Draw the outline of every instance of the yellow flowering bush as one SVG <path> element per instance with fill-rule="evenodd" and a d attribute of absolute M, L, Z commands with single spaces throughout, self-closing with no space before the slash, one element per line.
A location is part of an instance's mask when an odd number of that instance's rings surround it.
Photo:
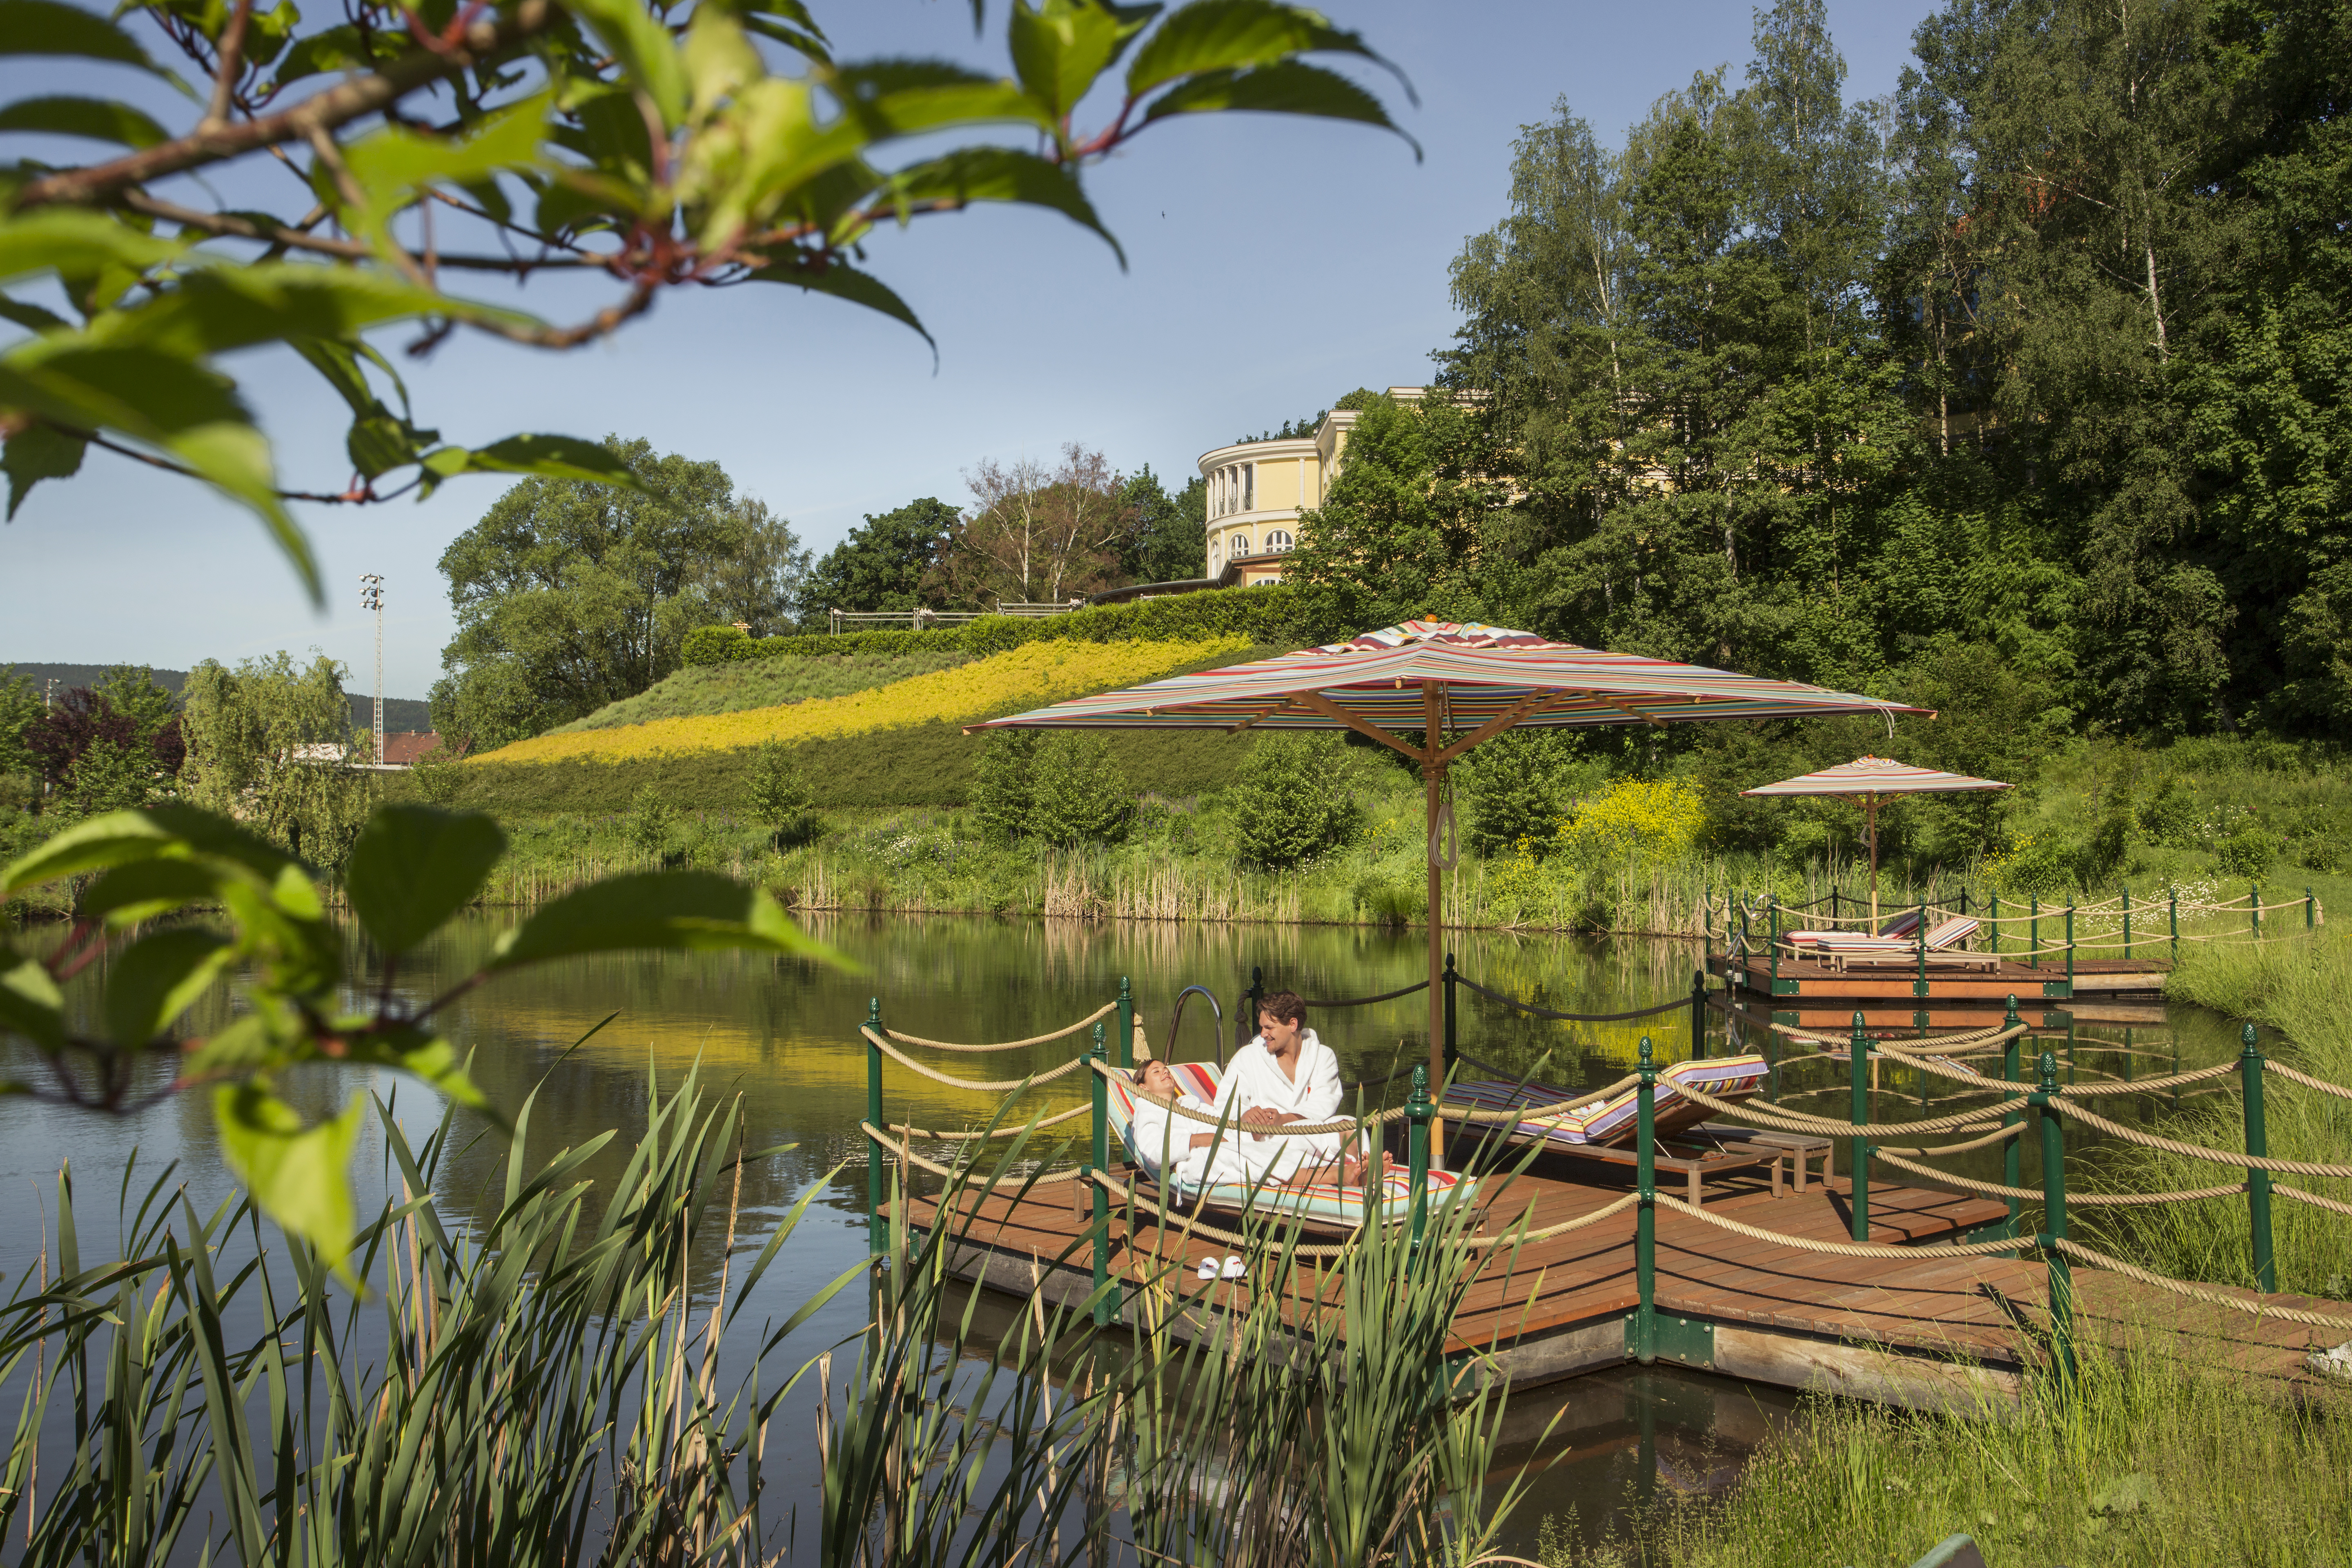
<path fill-rule="evenodd" d="M 574 758 L 615 762 L 667 753 L 736 750 L 772 741 L 803 742 L 939 721 L 966 723 L 1082 695 L 1143 683 L 1205 661 L 1242 655 L 1252 646 L 1246 637 L 1233 636 L 1187 643 L 1038 641 L 978 661 L 850 694 L 722 714 L 671 718 L 609 729 L 547 734 L 513 743 L 471 760 L 471 765 L 541 763 Z"/>
<path fill-rule="evenodd" d="M 1684 780 L 1646 781 L 1622 777 L 1612 782 L 1601 797 L 1582 804 L 1559 827 L 1555 852 L 1566 854 L 1578 863 L 1588 867 L 1659 864 L 1686 855 L 1696 847 L 1706 818 L 1697 787 Z"/>

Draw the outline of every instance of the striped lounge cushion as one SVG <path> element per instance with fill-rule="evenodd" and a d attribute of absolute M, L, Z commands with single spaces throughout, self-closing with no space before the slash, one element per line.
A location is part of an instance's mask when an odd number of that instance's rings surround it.
<path fill-rule="evenodd" d="M 1592 1101 L 1566 1111 L 1518 1121 L 1511 1132 L 1548 1143 L 1570 1146 L 1609 1143 L 1628 1133 L 1638 1119 L 1638 1089 L 1629 1089 L 1604 1101 Z M 1748 1054 L 1674 1064 L 1661 1070 L 1654 1095 L 1657 1108 L 1680 1098 L 1676 1089 L 1685 1085 L 1717 1098 L 1754 1092 L 1768 1068 L 1763 1056 Z M 1571 1098 L 1573 1092 L 1538 1083 L 1487 1079 L 1456 1083 L 1446 1089 L 1445 1102 L 1489 1111 L 1554 1103 Z"/>

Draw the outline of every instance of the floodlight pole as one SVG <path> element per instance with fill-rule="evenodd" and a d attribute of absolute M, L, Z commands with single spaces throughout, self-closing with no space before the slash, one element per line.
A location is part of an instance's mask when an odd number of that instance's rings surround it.
<path fill-rule="evenodd" d="M 384 763 L 383 595 L 383 578 L 380 574 L 369 574 L 362 576 L 362 607 L 373 612 L 374 618 L 374 662 L 372 763 L 380 766 Z"/>

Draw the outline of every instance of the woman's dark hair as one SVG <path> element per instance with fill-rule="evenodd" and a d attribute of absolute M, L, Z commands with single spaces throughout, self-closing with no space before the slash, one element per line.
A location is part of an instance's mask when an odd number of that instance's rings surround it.
<path fill-rule="evenodd" d="M 1296 993 L 1286 990 L 1269 993 L 1259 1002 L 1258 1010 L 1261 1016 L 1270 1016 L 1280 1021 L 1304 1026 L 1306 1019 L 1306 1004 Z"/>

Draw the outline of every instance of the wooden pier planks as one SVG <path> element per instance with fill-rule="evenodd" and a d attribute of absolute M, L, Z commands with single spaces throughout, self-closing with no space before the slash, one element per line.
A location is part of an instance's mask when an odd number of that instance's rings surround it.
<path fill-rule="evenodd" d="M 1731 1233 L 1669 1209 L 1657 1215 L 1657 1310 L 1715 1325 L 1717 1367 L 1735 1375 L 1916 1405 L 1961 1407 L 1988 1387 L 1943 1370 L 1954 1362 L 1992 1369 L 1985 1376 L 2013 1392 L 2021 1341 L 2047 1325 L 2047 1272 L 2039 1261 L 1996 1255 L 1965 1258 L 1846 1258 Z M 1623 1362 L 1622 1320 L 1638 1305 L 1631 1211 L 1580 1230 L 1488 1254 L 1457 1312 L 1452 1349 L 1495 1355 L 1515 1379 L 1537 1381 Z M 2077 1317 L 2084 1331 L 2219 1360 L 2265 1379 L 2299 1380 L 2305 1352 L 2335 1341 L 2324 1331 L 2195 1304 L 2107 1274 L 2076 1268 Z M 980 1198 L 955 1272 L 1020 1294 L 1042 1279 L 1054 1300 L 1083 1297 L 1092 1279 L 1084 1217 L 1062 1186 L 1024 1199 Z M 1226 1247 L 1148 1221 L 1129 1228 L 1113 1209 L 1111 1269 L 1134 1286 L 1157 1279 L 1172 1301 L 1217 1306 L 1247 1302 L 1255 1281 L 1199 1280 L 1193 1266 Z M 2005 1216 L 2001 1204 L 1923 1187 L 1874 1185 L 1870 1239 L 1882 1245 L 1946 1241 Z M 1849 1187 L 1843 1182 L 1773 1198 L 1761 1181 L 1710 1200 L 1707 1210 L 1785 1235 L 1833 1243 L 1850 1240 Z M 1606 1206 L 1625 1188 L 1524 1174 L 1493 1183 L 1480 1231 L 1502 1236 L 1522 1218 L 1531 1231 Z M 1304 1262 L 1291 1291 L 1301 1317 L 1311 1308 L 1323 1263 Z M 908 1217 L 927 1227 L 939 1216 L 935 1202 L 915 1198 Z M 2275 1302 L 2326 1313 L 2341 1305 L 2276 1297 Z"/>

